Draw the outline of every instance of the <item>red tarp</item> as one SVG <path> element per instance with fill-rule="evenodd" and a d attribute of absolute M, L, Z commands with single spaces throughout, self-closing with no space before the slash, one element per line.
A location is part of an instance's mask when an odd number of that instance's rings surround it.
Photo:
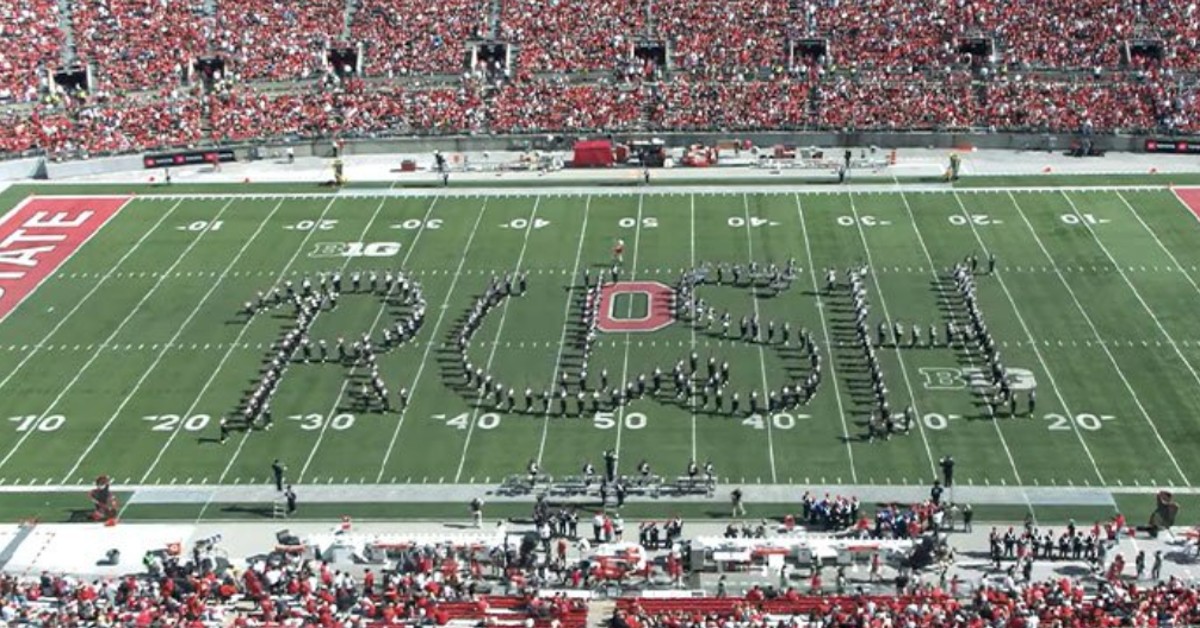
<path fill-rule="evenodd" d="M 588 167 L 611 167 L 614 161 L 612 143 L 608 140 L 578 141 L 574 147 L 573 167 L 579 168 Z"/>

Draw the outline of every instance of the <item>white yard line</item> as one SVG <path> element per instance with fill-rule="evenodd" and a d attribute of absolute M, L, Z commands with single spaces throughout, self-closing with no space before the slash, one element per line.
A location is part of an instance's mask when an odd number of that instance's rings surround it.
<path fill-rule="evenodd" d="M 105 346 L 110 344 L 115 338 L 150 299 L 165 280 L 166 275 L 172 271 L 204 237 L 210 230 L 204 229 L 194 238 L 150 289 L 146 291 L 138 302 L 99 346 L 89 359 L 77 370 L 73 378 L 60 391 L 44 412 L 39 415 L 38 421 L 43 420 L 77 383 L 94 362 L 103 354 Z M 0 467 L 7 463 L 35 430 L 26 431 L 4 458 L 0 460 Z M 214 217 L 214 221 L 221 217 L 233 200 L 229 200 Z"/>
<path fill-rule="evenodd" d="M 879 295 L 880 306 L 887 321 L 894 324 L 895 320 L 890 314 L 882 285 L 879 280 L 877 270 L 872 258 L 864 230 L 854 200 L 853 194 L 849 194 L 848 199 L 864 250 L 868 266 L 876 291 Z M 918 402 L 902 352 L 898 346 L 893 348 L 898 361 L 904 383 L 908 393 L 914 411 L 919 417 L 923 416 L 918 406 Z M 919 419 L 917 423 L 919 432 L 925 448 L 933 478 L 938 475 L 934 457 L 924 427 L 924 421 Z"/>
<path fill-rule="evenodd" d="M 760 410 L 767 407 L 770 394 L 765 359 L 765 352 L 758 338 L 754 339 L 758 352 L 761 372 L 762 394 L 760 401 Z M 767 409 L 765 420 L 769 459 L 772 483 L 777 482 L 777 472 L 773 440 L 772 420 L 770 416 L 771 411 Z M 743 201 L 745 228 L 747 243 L 747 261 L 752 264 L 756 262 L 753 251 L 751 219 L 748 206 L 749 194 L 742 194 Z M 757 292 L 756 281 L 751 275 L 751 294 L 755 318 L 761 324 L 766 323 L 761 319 Z"/>
<path fill-rule="evenodd" d="M 305 235 L 300 244 L 283 267 L 270 282 L 270 286 L 278 285 L 287 276 L 288 272 L 295 263 L 302 252 L 306 249 L 308 241 L 317 230 L 311 228 Z M 219 478 L 218 483 L 223 482 L 240 454 L 252 432 L 248 426 L 243 433 L 234 452 Z M 333 195 L 316 220 L 318 223 L 323 220 L 339 197 Z M 249 327 L 253 321 L 248 321 L 244 327 Z M 348 261 L 343 263 L 342 270 L 346 265 Z M 380 206 L 384 205 L 382 200 Z"/>
<path fill-rule="evenodd" d="M 137 394 L 143 384 L 156 370 L 161 361 L 208 300 L 216 291 L 229 272 L 257 239 L 282 204 L 280 201 L 268 214 L 249 238 L 244 243 L 219 277 L 213 282 L 197 304 L 192 309 L 184 320 L 179 325 L 172 337 L 166 343 L 101 428 L 61 481 L 67 483 L 117 419 L 126 406 Z M 186 418 L 191 416 L 193 405 L 182 416 Z M 172 439 L 183 427 L 177 426 L 171 436 Z M 144 482 L 148 472 L 139 481 Z M 161 456 L 161 450 L 155 464 Z"/>
<path fill-rule="evenodd" d="M 623 281 L 634 281 L 636 277 L 640 243 L 640 235 L 644 205 L 644 195 L 639 195 L 635 229 L 635 236 L 632 254 L 631 268 L 628 278 Z M 618 404 L 618 418 L 616 422 L 616 435 L 614 449 L 615 458 L 614 469 L 614 477 L 619 477 L 617 470 L 621 464 L 619 455 L 622 438 L 622 430 L 624 422 L 625 409 L 631 400 L 626 399 L 624 403 Z M 618 382 L 623 396 L 627 389 L 629 357 L 631 345 L 631 333 L 626 331 L 624 341 L 624 354 L 621 380 Z"/>
<path fill-rule="evenodd" d="M 1082 317 L 1093 333 L 1097 341 L 1101 339 L 1098 329 L 1077 297 L 1074 290 L 1067 281 L 1035 229 L 1021 208 L 1014 195 L 1009 194 L 1011 201 L 1029 230 L 1044 255 L 1052 264 L 1055 273 L 1071 298 Z M 1190 482 L 1158 431 L 1152 419 L 1126 376 L 1106 344 L 1100 342 L 1101 347 L 1133 400 L 1178 473 L 1186 485 L 1190 486 Z"/>
<path fill-rule="evenodd" d="M 847 418 L 841 393 L 837 372 L 836 359 L 825 313 L 825 305 L 822 299 L 813 257 L 811 243 L 808 233 L 799 194 L 794 195 L 804 241 L 811 283 L 822 328 L 824 343 L 830 357 L 830 376 L 834 389 L 834 394 L 842 426 L 843 436 L 850 465 L 851 482 L 857 484 L 857 475 Z"/>
<path fill-rule="evenodd" d="M 406 419 L 407 413 L 418 390 L 420 380 L 426 366 L 429 362 L 429 356 L 434 346 L 438 345 L 438 334 L 459 280 L 462 275 L 462 268 L 469 254 L 479 226 L 487 209 L 487 200 L 486 196 L 462 252 L 458 267 L 453 274 L 451 283 L 440 307 L 440 312 L 431 332 L 430 337 L 410 388 L 410 400 L 401 413 L 382 461 L 375 482 L 381 482 L 387 466 L 398 439 L 400 431 Z"/>
<path fill-rule="evenodd" d="M 690 270 L 695 271 L 696 267 L 695 250 L 696 240 L 695 217 L 695 194 L 689 194 L 690 248 Z M 691 417 L 691 459 L 694 463 L 697 459 L 697 420 L 693 396 L 689 401 L 689 408 Z M 695 354 L 697 345 L 695 326 L 697 321 L 694 317 L 690 324 L 690 352 Z M 695 318 L 696 314 L 695 305 L 697 300 L 695 296 L 696 285 L 692 287 L 692 301 L 689 309 Z"/>
<path fill-rule="evenodd" d="M 588 196 L 585 203 L 583 220 L 573 266 L 569 275 L 566 301 L 564 308 L 562 328 L 557 355 L 548 390 L 553 390 L 558 379 L 566 346 L 566 334 L 570 321 L 571 307 L 576 293 L 575 284 L 586 234 L 592 197 Z M 536 461 L 541 465 L 547 440 L 551 414 L 548 403 L 544 413 L 543 427 Z M 582 297 L 586 299 L 586 286 Z"/>
<path fill-rule="evenodd" d="M 1021 327 L 1029 341 L 1029 346 L 1034 353 L 1049 381 L 1052 392 L 1068 415 L 1075 416 L 1066 401 L 1047 363 L 1038 347 L 1030 329 L 1019 309 L 1015 299 L 1009 290 L 1002 274 L 998 269 L 994 274 L 998 284 L 1004 293 Z M 1070 423 L 1097 477 L 1099 484 L 1105 484 L 1105 479 L 1092 452 L 1086 442 L 1080 429 L 1073 419 Z M 960 196 L 954 195 L 964 217 L 981 249 L 985 255 L 991 255 L 991 250 L 984 242 Z"/>
<path fill-rule="evenodd" d="M 338 407 L 339 407 L 352 378 L 358 367 L 354 366 L 346 374 L 337 396 L 326 415 L 318 434 L 318 438 L 314 443 L 305 462 L 295 480 L 297 484 L 302 482 L 326 434 Z M 439 198 L 435 196 L 429 204 L 421 222 L 421 224 L 400 263 L 400 268 L 404 269 L 424 232 Z M 366 333 L 368 337 L 373 337 L 380 321 L 387 310 L 388 302 L 384 297 L 371 324 Z M 359 241 L 364 241 L 381 212 L 385 202 L 381 202 L 368 221 L 359 237 Z M 351 258 L 347 258 L 342 267 L 343 272 L 347 269 Z"/>
<path fill-rule="evenodd" d="M 476 400 L 476 406 L 473 410 L 471 418 L 463 445 L 463 449 L 454 479 L 456 483 L 460 480 L 465 464 L 474 430 L 477 423 L 481 407 L 485 401 L 487 393 L 483 390 Z M 500 341 L 507 318 L 507 314 L 513 298 L 507 296 L 501 309 L 501 314 L 490 353 L 484 368 L 484 373 L 490 373 L 495 356 L 500 345 Z M 524 235 L 518 258 L 512 271 L 514 275 L 518 274 L 524 259 L 542 197 L 538 195 L 535 200 Z"/>
<path fill-rule="evenodd" d="M 33 345 L 34 350 L 24 357 L 13 370 L 0 381 L 0 390 L 21 370 L 24 365 L 36 355 L 41 347 L 71 319 L 108 280 L 125 261 L 134 254 L 151 235 L 156 232 L 159 226 L 171 216 L 182 201 L 178 201 L 167 210 L 123 255 L 119 260 L 110 266 L 107 270 L 84 296 L 76 301 L 74 306 L 64 315 L 60 317 L 52 329 L 37 343 Z M 118 217 L 114 215 L 105 225 L 110 223 Z M 75 250 L 83 249 L 82 245 Z M 59 266 L 64 267 L 66 262 Z"/>
<path fill-rule="evenodd" d="M 915 215 L 905 194 L 901 191 L 900 196 L 908 214 L 913 228 L 928 265 L 930 275 L 940 291 L 942 289 L 941 278 L 938 274 L 937 269 L 921 232 L 915 219 Z M 996 418 L 991 420 L 1004 452 L 1009 462 L 1017 485 L 1023 485 L 1021 477 L 1011 450 Z M 1027 493 L 1021 491 L 1030 514 L 1034 517 L 1036 523 L 1033 506 Z M 951 321 L 957 325 L 959 320 L 951 307 L 949 316 Z M 968 363 L 974 368 L 975 362 L 971 351 L 967 350 Z M 969 217 L 967 222 L 972 222 Z M 972 231 L 975 225 L 971 225 Z"/>

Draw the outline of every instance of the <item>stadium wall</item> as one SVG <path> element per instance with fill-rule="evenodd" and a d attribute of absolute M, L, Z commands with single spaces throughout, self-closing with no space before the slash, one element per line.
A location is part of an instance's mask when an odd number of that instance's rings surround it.
<path fill-rule="evenodd" d="M 42 159 L 38 158 L 27 158 L 7 161 L 0 161 L 0 181 L 6 181 L 37 178 Z"/>

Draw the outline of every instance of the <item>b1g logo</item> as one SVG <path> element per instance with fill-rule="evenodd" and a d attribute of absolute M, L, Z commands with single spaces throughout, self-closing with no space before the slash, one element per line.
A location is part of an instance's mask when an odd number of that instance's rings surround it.
<path fill-rule="evenodd" d="M 672 307 L 675 291 L 670 287 L 658 282 L 620 282 L 613 284 L 607 284 L 601 288 L 597 327 L 602 332 L 652 332 L 665 328 L 673 322 Z"/>
<path fill-rule="evenodd" d="M 930 367 L 924 367 L 919 371 L 924 379 L 924 387 L 928 390 L 960 390 L 969 386 L 976 390 L 989 390 L 992 386 L 992 381 L 989 375 L 981 368 Z M 1027 369 L 1019 368 L 1009 368 L 1006 372 L 1010 387 L 1014 391 L 1026 391 L 1036 388 L 1036 382 L 1033 372 Z"/>
<path fill-rule="evenodd" d="M 308 257 L 319 258 L 344 257 L 387 257 L 394 256 L 401 250 L 401 244 L 397 242 L 321 242 L 315 243 Z"/>

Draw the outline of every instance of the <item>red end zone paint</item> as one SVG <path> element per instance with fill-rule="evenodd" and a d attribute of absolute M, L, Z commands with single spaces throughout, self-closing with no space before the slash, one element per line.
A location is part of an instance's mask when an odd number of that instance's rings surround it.
<path fill-rule="evenodd" d="M 1200 220 L 1200 188 L 1176 188 L 1173 190 L 1178 199 Z"/>
<path fill-rule="evenodd" d="M 128 201 L 128 197 L 82 198 L 31 197 L 0 219 L 0 320 L 2 320 L 93 235 Z"/>
<path fill-rule="evenodd" d="M 659 282 L 619 282 L 614 284 L 608 284 L 601 287 L 600 302 L 597 325 L 598 329 L 605 332 L 652 332 L 663 328 L 673 323 L 672 310 L 672 303 L 674 292 L 672 288 Z M 648 311 L 646 317 L 638 319 L 616 319 L 612 317 L 612 307 L 615 297 L 620 294 L 635 294 L 644 293 L 648 295 Z"/>

